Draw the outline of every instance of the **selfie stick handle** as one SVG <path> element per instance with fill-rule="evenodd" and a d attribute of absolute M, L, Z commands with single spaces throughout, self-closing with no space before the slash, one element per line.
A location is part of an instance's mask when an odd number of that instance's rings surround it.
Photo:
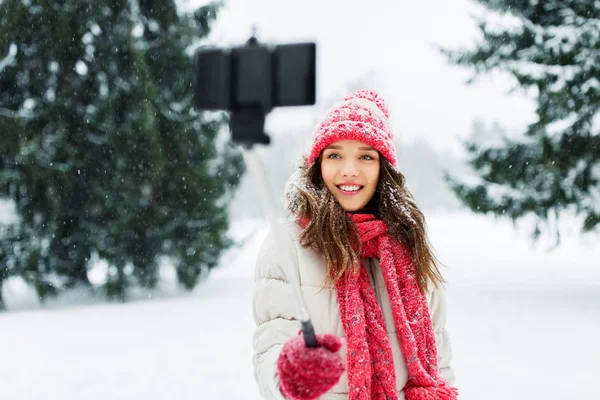
<path fill-rule="evenodd" d="M 282 242 L 281 238 L 284 238 L 288 233 L 284 231 L 281 225 L 277 220 L 277 206 L 274 202 L 274 198 L 267 181 L 263 165 L 259 156 L 253 147 L 241 146 L 242 151 L 246 165 L 251 174 L 258 185 L 257 190 L 266 216 L 272 228 L 276 240 Z M 295 263 L 291 256 L 291 251 L 281 251 L 287 257 L 283 265 L 287 278 L 291 285 L 298 311 L 298 318 L 301 323 L 301 328 L 306 346 L 312 348 L 317 346 L 317 342 L 314 330 L 300 288 L 298 276 L 298 271 L 294 269 Z"/>

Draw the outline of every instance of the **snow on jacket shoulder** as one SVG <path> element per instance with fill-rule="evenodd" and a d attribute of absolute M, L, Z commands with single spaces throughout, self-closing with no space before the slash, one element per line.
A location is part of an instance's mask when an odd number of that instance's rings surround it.
<path fill-rule="evenodd" d="M 335 289 L 322 288 L 326 270 L 326 264 L 324 258 L 312 250 L 301 247 L 297 238 L 302 229 L 294 221 L 282 222 L 277 232 L 270 231 L 262 244 L 256 264 L 253 298 L 253 310 L 256 327 L 253 339 L 254 354 L 253 359 L 255 379 L 259 387 L 260 394 L 266 399 L 284 399 L 279 390 L 279 382 L 276 372 L 276 362 L 283 344 L 289 339 L 297 335 L 300 329 L 300 324 L 295 318 L 297 310 L 292 289 L 286 276 L 286 263 L 293 263 L 292 270 L 296 273 L 315 332 L 336 334 L 345 341 L 341 351 L 342 358 L 346 356 L 345 334 L 340 316 Z M 398 399 L 404 399 L 403 388 L 408 380 L 408 370 L 400 349 L 386 287 L 377 259 L 363 259 L 365 267 L 369 269 L 386 324 L 387 333 L 393 351 Z M 438 351 L 438 367 L 441 375 L 454 387 L 454 373 L 451 366 L 451 343 L 445 327 L 446 321 L 446 301 L 443 289 L 435 289 L 427 295 Z M 348 376 L 344 373 L 339 382 L 320 399 L 327 400 L 340 400 L 348 398 Z"/>

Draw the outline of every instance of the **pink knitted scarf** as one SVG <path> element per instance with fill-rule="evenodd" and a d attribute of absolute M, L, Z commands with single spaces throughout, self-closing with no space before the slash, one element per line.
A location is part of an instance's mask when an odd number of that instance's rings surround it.
<path fill-rule="evenodd" d="M 362 245 L 361 257 L 378 257 L 387 289 L 399 341 L 409 372 L 409 380 L 404 388 L 406 400 L 456 400 L 458 390 L 450 387 L 446 381 L 438 375 L 436 343 L 426 297 L 420 291 L 410 249 L 387 233 L 387 225 L 371 214 L 349 214 L 358 229 Z M 392 351 L 388 338 L 382 311 L 378 303 L 367 272 L 361 264 L 360 274 L 347 274 L 339 280 L 336 286 L 341 317 L 347 338 L 347 369 L 350 400 L 397 399 L 395 372 Z"/>

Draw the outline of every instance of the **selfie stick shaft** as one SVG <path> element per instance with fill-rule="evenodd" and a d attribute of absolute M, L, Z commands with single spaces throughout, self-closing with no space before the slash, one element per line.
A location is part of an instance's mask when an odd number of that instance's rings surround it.
<path fill-rule="evenodd" d="M 315 333 L 300 288 L 298 276 L 299 272 L 294 268 L 295 262 L 291 256 L 292 249 L 287 249 L 281 239 L 288 235 L 277 220 L 278 213 L 278 209 L 266 178 L 265 172 L 260 158 L 253 148 L 242 146 L 242 151 L 246 165 L 251 174 L 258 185 L 257 189 L 265 215 L 272 228 L 274 236 L 280 243 L 281 249 L 286 258 L 283 267 L 287 278 L 292 288 L 293 293 L 297 306 L 298 312 L 297 316 L 301 323 L 301 327 L 305 343 L 307 347 L 317 347 L 317 343 Z"/>

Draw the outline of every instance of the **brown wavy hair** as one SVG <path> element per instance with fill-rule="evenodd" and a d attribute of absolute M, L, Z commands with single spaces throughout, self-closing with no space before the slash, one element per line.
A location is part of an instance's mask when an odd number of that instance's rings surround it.
<path fill-rule="evenodd" d="M 324 285 L 329 284 L 333 286 L 346 272 L 357 273 L 359 269 L 360 249 L 360 237 L 356 227 L 346 212 L 324 184 L 321 173 L 322 156 L 311 165 L 307 165 L 305 157 L 303 157 L 299 170 L 288 184 L 285 193 L 285 205 L 288 211 L 299 220 L 303 219 L 308 222 L 299 237 L 301 246 L 311 248 L 324 255 L 327 263 L 327 277 Z M 438 287 L 445 282 L 438 268 L 438 261 L 427 238 L 425 218 L 406 185 L 405 176 L 380 155 L 380 171 L 377 189 L 371 201 L 359 212 L 372 213 L 386 223 L 390 234 L 399 241 L 408 245 L 412 252 L 416 273 L 420 288 L 423 293 L 430 289 L 432 285 Z"/>

